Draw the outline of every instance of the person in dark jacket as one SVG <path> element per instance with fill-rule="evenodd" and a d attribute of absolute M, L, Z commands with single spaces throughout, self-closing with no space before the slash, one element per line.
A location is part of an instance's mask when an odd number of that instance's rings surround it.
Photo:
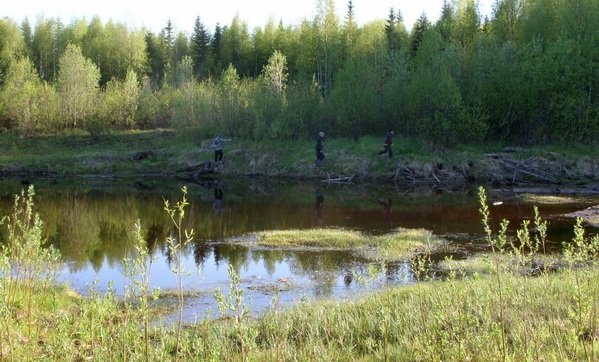
<path fill-rule="evenodd" d="M 222 163 L 223 161 L 223 142 L 228 142 L 232 140 L 230 139 L 225 139 L 222 134 L 217 134 L 217 135 L 213 141 L 212 146 L 213 151 L 214 149 L 214 162 L 217 163 Z"/>
<path fill-rule="evenodd" d="M 214 151 L 214 161 L 215 163 L 220 162 L 222 162 L 223 156 L 223 143 L 224 139 L 223 139 L 222 135 L 218 134 L 213 141 L 212 146 L 212 147 Z"/>
<path fill-rule="evenodd" d="M 390 159 L 392 156 L 392 147 L 394 131 L 393 129 L 390 129 L 386 135 L 384 143 L 384 149 L 377 154 L 381 155 L 387 153 L 388 153 Z"/>
<path fill-rule="evenodd" d="M 323 146 L 324 132 L 320 131 L 322 132 L 319 132 L 315 149 L 316 149 L 316 161 L 315 166 L 319 168 L 321 164 L 324 160 L 325 156 L 323 152 Z"/>

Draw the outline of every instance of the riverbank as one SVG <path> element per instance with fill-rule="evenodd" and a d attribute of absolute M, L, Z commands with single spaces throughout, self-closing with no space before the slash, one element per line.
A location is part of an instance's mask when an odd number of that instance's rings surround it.
<path fill-rule="evenodd" d="M 3 337 L 0 359 L 7 360 L 69 359 L 172 360 L 214 360 L 404 360 L 408 359 L 425 360 L 437 359 L 450 360 L 591 360 L 598 357 L 597 283 L 593 283 L 599 276 L 596 268 L 567 269 L 554 273 L 544 273 L 537 277 L 515 275 L 504 270 L 498 275 L 425 282 L 410 286 L 390 289 L 354 301 L 303 303 L 287 311 L 279 311 L 275 298 L 272 309 L 260 317 L 254 318 L 242 313 L 246 303 L 241 290 L 239 305 L 215 318 L 211 316 L 178 332 L 176 327 L 166 327 L 155 324 L 146 333 L 138 321 L 144 320 L 153 312 L 140 310 L 137 301 L 121 302 L 111 294 L 86 298 L 73 296 L 66 289 L 36 288 L 32 301 L 33 309 L 27 310 L 27 299 L 17 299 L 2 313 Z M 494 275 L 492 256 L 486 264 Z"/>
<path fill-rule="evenodd" d="M 599 179 L 599 151 L 592 146 L 516 148 L 498 144 L 477 147 L 459 146 L 448 148 L 435 146 L 416 140 L 396 137 L 393 158 L 378 155 L 382 141 L 377 137 L 365 136 L 358 140 L 327 138 L 325 142 L 326 162 L 319 168 L 314 167 L 314 144 L 311 140 L 259 141 L 234 140 L 225 144 L 225 157 L 222 165 L 212 164 L 211 139 L 199 139 L 191 132 L 177 132 L 169 130 L 156 130 L 118 133 L 99 136 L 90 136 L 86 134 L 71 134 L 26 138 L 13 131 L 0 133 L 0 175 L 24 178 L 78 176 L 121 177 L 137 177 L 141 176 L 172 177 L 193 180 L 203 177 L 222 176 L 256 176 L 337 181 L 368 182 L 390 182 L 409 185 L 427 184 L 450 187 L 468 183 L 505 185 L 546 184 L 555 185 L 596 183 Z"/>

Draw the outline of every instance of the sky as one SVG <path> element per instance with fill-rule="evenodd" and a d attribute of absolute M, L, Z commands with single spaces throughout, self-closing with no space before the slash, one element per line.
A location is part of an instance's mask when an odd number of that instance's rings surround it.
<path fill-rule="evenodd" d="M 230 24 L 235 15 L 239 15 L 240 19 L 246 22 L 251 30 L 257 26 L 262 26 L 270 19 L 289 25 L 299 24 L 304 18 L 313 19 L 316 7 L 316 0 L 170 0 L 164 1 L 137 0 L 0 0 L 0 16 L 6 16 L 19 23 L 27 17 L 33 25 L 40 16 L 48 18 L 57 16 L 66 25 L 76 18 L 84 18 L 89 20 L 97 14 L 105 23 L 109 20 L 123 22 L 134 28 L 145 27 L 157 32 L 164 27 L 169 18 L 176 30 L 190 34 L 196 17 L 200 16 L 201 20 L 208 29 L 213 30 L 217 23 L 224 25 Z M 424 12 L 432 22 L 438 18 L 444 0 L 353 0 L 357 23 L 361 25 L 377 19 L 386 19 L 391 7 L 401 10 L 407 28 L 411 28 L 418 17 Z M 478 0 L 480 12 L 484 15 L 490 15 L 494 0 Z M 334 0 L 338 16 L 342 19 L 347 11 L 347 0 Z"/>

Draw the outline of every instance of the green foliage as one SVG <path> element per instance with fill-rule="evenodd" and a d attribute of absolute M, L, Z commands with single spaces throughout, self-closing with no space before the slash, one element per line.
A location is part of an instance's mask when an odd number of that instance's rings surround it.
<path fill-rule="evenodd" d="M 49 86 L 41 81 L 35 71 L 31 62 L 27 58 L 23 58 L 14 62 L 8 70 L 4 86 L 0 91 L 0 102 L 2 113 L 1 117 L 7 119 L 23 132 L 24 135 L 28 136 L 42 130 L 46 130 L 52 126 L 51 121 L 56 118 L 52 113 L 57 110 L 53 105 L 56 101 Z"/>
<path fill-rule="evenodd" d="M 131 128 L 135 125 L 138 103 L 138 99 L 140 91 L 137 79 L 136 73 L 130 70 L 127 75 L 124 81 L 120 81 L 113 79 L 106 84 L 105 90 L 102 94 L 103 98 L 103 104 L 98 108 L 96 118 L 98 123 L 96 126 L 98 131 L 113 129 L 127 129 Z"/>
<path fill-rule="evenodd" d="M 276 50 L 269 59 L 267 64 L 263 68 L 262 74 L 266 83 L 273 88 L 273 89 L 278 95 L 284 99 L 285 92 L 287 87 L 288 74 L 286 57 L 280 51 Z"/>
<path fill-rule="evenodd" d="M 337 77 L 336 85 L 331 96 L 331 101 L 337 112 L 339 131 L 356 139 L 363 135 L 369 131 L 377 130 L 382 131 L 384 127 L 378 123 L 380 119 L 376 101 L 380 96 L 380 92 L 378 79 L 373 76 L 374 70 L 370 62 L 361 62 L 351 59 L 345 62 L 345 66 L 338 72 Z"/>
<path fill-rule="evenodd" d="M 7 18 L 0 21 L 0 87 L 4 89 L 10 66 L 28 55 L 40 80 L 51 82 L 38 92 L 19 91 L 18 104 L 39 104 L 41 115 L 33 117 L 30 110 L 17 117 L 13 108 L 2 112 L 1 126 L 8 128 L 20 127 L 26 134 L 45 133 L 70 127 L 99 133 L 120 128 L 193 127 L 209 133 L 218 130 L 247 139 L 303 137 L 323 128 L 340 136 L 357 138 L 365 134 L 379 134 L 383 128 L 394 127 L 406 135 L 445 145 L 491 141 L 518 143 L 582 142 L 592 145 L 599 136 L 599 47 L 599 3 L 595 0 L 568 1 L 546 0 L 497 0 L 490 19 L 482 19 L 475 0 L 443 1 L 440 19 L 433 25 L 423 13 L 414 24 L 404 24 L 400 9 L 391 9 L 385 19 L 358 26 L 359 11 L 350 0 L 344 20 L 338 19 L 333 0 L 318 0 L 314 17 L 290 26 L 272 21 L 251 30 L 238 15 L 229 24 L 216 26 L 212 35 L 197 17 L 192 35 L 176 32 L 170 20 L 158 34 L 111 21 L 77 19 L 66 25 L 58 19 L 38 18 L 34 28 L 26 21 L 19 27 Z M 77 47 L 95 70 L 80 71 L 68 81 L 58 62 Z M 131 97 L 121 103 L 116 97 L 131 77 L 131 70 L 143 82 L 136 106 L 131 105 Z M 91 93 L 99 101 L 90 109 L 88 98 Z M 101 96 L 90 89 L 99 81 Z M 53 88 L 60 94 L 61 104 L 57 106 Z M 274 94 L 264 87 L 264 82 L 275 88 Z M 62 111 L 61 117 L 55 116 L 56 108 Z"/>
<path fill-rule="evenodd" d="M 25 49 L 25 45 L 23 37 L 20 32 L 18 26 L 14 22 L 7 18 L 1 18 L 0 21 L 0 87 L 4 82 L 4 78 L 9 67 L 16 58 L 24 53 Z"/>
<path fill-rule="evenodd" d="M 76 127 L 85 122 L 90 120 L 89 117 L 93 115 L 95 111 L 95 105 L 97 100 L 100 75 L 99 69 L 93 62 L 83 56 L 79 47 L 73 45 L 69 45 L 59 61 L 59 71 L 57 83 L 61 101 L 62 118 L 66 127 Z"/>

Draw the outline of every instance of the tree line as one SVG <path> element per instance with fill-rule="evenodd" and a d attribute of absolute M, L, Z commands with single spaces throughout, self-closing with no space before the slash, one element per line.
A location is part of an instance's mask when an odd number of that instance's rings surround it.
<path fill-rule="evenodd" d="M 33 27 L 27 19 L 20 24 L 6 18 L 0 20 L 0 128 L 17 128 L 27 135 L 81 128 L 93 133 L 123 129 L 172 127 L 193 128 L 205 136 L 220 132 L 249 139 L 311 137 L 320 129 L 332 135 L 357 138 L 365 134 L 380 134 L 390 127 L 409 137 L 420 137 L 439 144 L 476 143 L 492 140 L 522 143 L 575 142 L 592 143 L 599 135 L 599 7 L 599 0 L 496 0 L 491 17 L 482 17 L 474 0 L 445 1 L 439 19 L 433 23 L 423 13 L 408 30 L 399 9 L 391 9 L 382 19 L 359 26 L 355 20 L 355 8 L 349 0 L 345 17 L 337 18 L 333 0 L 317 0 L 315 17 L 294 25 L 271 21 L 250 31 L 243 20 L 235 16 L 230 23 L 210 31 L 198 16 L 191 34 L 176 32 L 170 20 L 160 32 L 129 28 L 126 24 L 109 21 L 76 19 L 66 26 L 58 19 L 39 19 Z"/>

